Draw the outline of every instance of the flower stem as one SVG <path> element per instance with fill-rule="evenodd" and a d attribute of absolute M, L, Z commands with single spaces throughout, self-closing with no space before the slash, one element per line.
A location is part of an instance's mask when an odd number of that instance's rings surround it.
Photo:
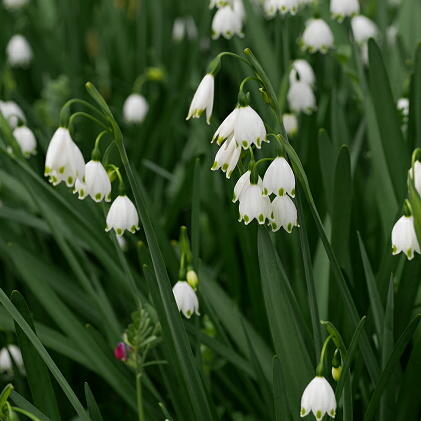
<path fill-rule="evenodd" d="M 136 390 L 137 400 L 138 416 L 138 420 L 141 421 L 145 421 L 143 404 L 142 383 L 142 374 L 143 373 L 139 372 L 136 375 Z"/>
<path fill-rule="evenodd" d="M 323 376 L 324 366 L 324 361 L 327 348 L 328 345 L 333 336 L 329 335 L 326 339 L 324 343 L 321 351 L 319 363 L 316 369 L 316 375 L 319 376 Z"/>

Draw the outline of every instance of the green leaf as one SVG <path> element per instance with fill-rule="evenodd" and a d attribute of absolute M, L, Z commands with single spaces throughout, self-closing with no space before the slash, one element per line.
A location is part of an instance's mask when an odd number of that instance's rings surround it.
<path fill-rule="evenodd" d="M 78 415 L 83 420 L 90 421 L 85 410 L 70 386 L 36 335 L 24 318 L 8 298 L 2 289 L 0 289 L 0 302 L 5 308 L 22 330 L 31 342 L 57 381 Z"/>
<path fill-rule="evenodd" d="M 392 182 L 396 197 L 400 200 L 403 198 L 405 191 L 406 168 L 405 163 L 409 161 L 409 154 L 404 142 L 401 130 L 395 101 L 393 97 L 387 73 L 380 49 L 374 40 L 370 39 L 368 44 L 369 56 L 369 82 L 371 95 L 376 113 L 378 126 L 381 136 L 387 165 L 392 178 Z"/>
<path fill-rule="evenodd" d="M 103 421 L 103 419 L 99 408 L 94 396 L 88 383 L 86 382 L 85 381 L 84 387 L 86 400 L 88 409 L 89 415 L 92 421 Z"/>
<path fill-rule="evenodd" d="M 54 390 L 51 383 L 49 373 L 43 361 L 33 345 L 15 320 L 15 327 L 18 343 L 22 353 L 26 373 L 34 404 L 39 410 L 43 412 L 53 420 L 60 420 L 60 416 Z M 17 291 L 13 291 L 11 297 L 12 302 L 33 331 L 37 335 L 34 325 L 31 313 L 25 300 L 21 294 Z"/>
<path fill-rule="evenodd" d="M 371 397 L 364 417 L 364 421 L 370 421 L 375 417 L 379 402 L 384 390 L 398 363 L 401 356 L 414 333 L 421 318 L 421 314 L 417 314 L 413 319 L 398 339 L 384 369 L 381 374 L 376 384 L 374 392 Z"/>
<path fill-rule="evenodd" d="M 382 337 L 384 317 L 384 312 L 381 298 L 376 281 L 375 277 L 368 258 L 363 241 L 362 241 L 360 233 L 357 233 L 359 242 L 361 257 L 363 264 L 364 270 L 370 302 L 370 309 L 373 315 L 375 328 L 379 339 Z"/>
<path fill-rule="evenodd" d="M 302 333 L 298 328 L 295 314 L 287 293 L 288 288 L 277 264 L 278 257 L 268 232 L 265 228 L 259 227 L 258 234 L 258 252 L 262 286 L 270 328 L 276 352 L 283 365 L 284 378 L 288 378 L 289 385 L 286 391 L 290 409 L 295 414 L 299 414 L 299 402 L 297 398 L 302 392 L 306 384 L 315 371 L 310 357 L 307 351 Z"/>

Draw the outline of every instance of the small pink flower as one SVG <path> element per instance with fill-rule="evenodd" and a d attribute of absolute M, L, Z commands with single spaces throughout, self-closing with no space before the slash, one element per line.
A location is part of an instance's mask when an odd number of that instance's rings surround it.
<path fill-rule="evenodd" d="M 128 346 L 123 342 L 119 342 L 116 346 L 114 350 L 114 355 L 117 360 L 123 361 L 127 361 L 128 357 L 128 354 L 130 350 L 130 347 Z"/>

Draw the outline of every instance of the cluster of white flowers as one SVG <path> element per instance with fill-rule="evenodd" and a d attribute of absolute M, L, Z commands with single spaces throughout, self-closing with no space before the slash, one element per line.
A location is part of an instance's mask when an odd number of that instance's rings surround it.
<path fill-rule="evenodd" d="M 78 193 L 79 199 L 83 199 L 89 195 L 95 202 L 107 201 L 111 201 L 111 183 L 107 172 L 102 163 L 98 159 L 93 159 L 85 165 L 83 154 L 72 138 L 68 129 L 64 127 L 60 127 L 54 133 L 48 147 L 46 155 L 44 175 L 48 177 L 50 182 L 55 186 L 64 181 L 68 187 L 74 187 L 74 193 Z M 127 230 L 133 233 L 139 228 L 139 221 L 137 212 L 135 207 L 131 200 L 124 194 L 120 194 L 114 201 L 109 209 L 106 221 L 106 232 L 113 228 L 119 237 Z"/>
<path fill-rule="evenodd" d="M 0 101 L 0 112 L 6 120 L 13 131 L 13 135 L 21 150 L 23 155 L 27 158 L 36 154 L 36 147 L 37 145 L 35 136 L 31 130 L 26 125 L 26 119 L 22 110 L 14 101 Z"/>
<path fill-rule="evenodd" d="M 188 16 L 186 17 L 179 17 L 175 19 L 173 24 L 172 31 L 172 39 L 177 42 L 183 41 L 186 37 L 190 40 L 195 40 L 198 36 L 198 30 L 195 22 L 192 16 Z"/>
<path fill-rule="evenodd" d="M 333 47 L 334 39 L 333 33 L 327 23 L 323 20 L 319 18 L 315 19 L 309 19 L 306 23 L 305 29 L 303 33 L 301 41 L 303 49 L 311 53 L 319 52 L 325 54 Z"/>
<path fill-rule="evenodd" d="M 128 123 L 137 124 L 142 123 L 149 109 L 148 103 L 144 96 L 140 94 L 136 93 L 131 93 L 126 99 L 123 105 L 123 114 L 124 120 Z"/>
<path fill-rule="evenodd" d="M 315 376 L 304 390 L 301 400 L 301 405 L 300 416 L 303 417 L 309 414 L 311 411 L 317 420 L 320 421 L 327 414 L 330 418 L 335 418 L 336 412 L 336 403 L 335 394 L 331 386 L 324 376 Z"/>
<path fill-rule="evenodd" d="M 266 171 L 262 182 L 253 169 L 246 172 L 239 178 L 234 188 L 233 203 L 239 201 L 239 221 L 243 221 L 246 225 L 255 219 L 260 224 L 268 223 L 275 232 L 281 227 L 290 233 L 297 224 L 297 212 L 294 204 L 290 197 L 295 197 L 295 179 L 294 174 L 286 159 L 282 156 L 278 156 L 271 162 Z M 245 100 L 245 103 L 239 103 L 235 108 L 222 122 L 213 136 L 212 141 L 219 145 L 211 170 L 215 171 L 221 169 L 230 178 L 240 159 L 243 150 L 248 150 L 252 148 L 260 149 L 263 142 L 268 142 L 265 125 L 257 112 Z M 209 72 L 202 80 L 197 89 L 192 101 L 187 118 L 198 117 L 206 110 L 208 124 L 211 116 L 214 99 L 214 76 Z M 272 193 L 276 196 L 272 203 L 269 197 Z M 304 76 L 310 78 L 308 73 Z"/>
<path fill-rule="evenodd" d="M 420 247 L 414 225 L 414 216 L 406 214 L 399 218 L 393 227 L 391 236 L 392 244 L 392 250 L 393 256 L 402 252 L 407 256 L 408 260 L 413 260 L 415 252 L 421 255 Z M 409 171 L 409 177 L 414 183 L 416 192 L 421 196 L 421 161 L 415 160 L 412 167 Z"/>
<path fill-rule="evenodd" d="M 6 51 L 8 63 L 13 67 L 27 67 L 30 63 L 32 61 L 33 55 L 32 49 L 25 37 L 19 34 L 17 34 L 12 36 L 8 43 L 6 47 Z"/>
<path fill-rule="evenodd" d="M 263 4 L 263 8 L 265 15 L 269 18 L 275 17 L 277 13 L 283 15 L 288 14 L 295 15 L 299 11 L 300 7 L 310 4 L 314 0 L 264 0 Z"/>
<path fill-rule="evenodd" d="M 242 37 L 243 35 L 242 29 L 245 17 L 244 4 L 243 6 L 242 0 L 211 0 L 210 4 L 210 8 L 216 7 L 217 9 L 212 21 L 212 38 L 217 39 L 221 36 L 227 39 L 231 38 L 235 35 Z"/>
<path fill-rule="evenodd" d="M 303 112 L 309 114 L 316 109 L 316 99 L 313 90 L 315 80 L 315 76 L 312 68 L 306 60 L 300 59 L 293 62 L 289 77 L 290 87 L 287 96 L 289 107 L 293 112 L 298 113 Z"/>

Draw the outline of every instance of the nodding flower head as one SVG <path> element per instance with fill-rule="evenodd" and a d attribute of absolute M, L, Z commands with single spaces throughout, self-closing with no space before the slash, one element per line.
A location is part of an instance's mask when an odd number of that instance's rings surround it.
<path fill-rule="evenodd" d="M 303 112 L 307 114 L 311 114 L 316 108 L 316 99 L 313 91 L 310 85 L 302 81 L 297 81 L 292 83 L 289 89 L 287 96 L 289 107 L 293 112 L 298 113 Z"/>
<path fill-rule="evenodd" d="M 13 36 L 9 41 L 6 48 L 7 57 L 9 64 L 13 67 L 26 67 L 32 60 L 33 55 L 32 50 L 26 38 L 18 34 Z"/>
<path fill-rule="evenodd" d="M 240 37 L 243 37 L 242 29 L 244 13 L 242 6 L 233 7 L 228 5 L 218 9 L 215 14 L 212 21 L 212 39 L 218 39 L 222 35 L 224 38 L 229 39 L 236 35 Z"/>
<path fill-rule="evenodd" d="M 408 260 L 412 260 L 414 256 L 415 252 L 420 253 L 420 248 L 415 230 L 414 224 L 414 220 L 413 216 L 406 216 L 404 215 L 396 222 L 392 230 L 392 248 L 393 256 L 402 252 L 407 256 Z"/>
<path fill-rule="evenodd" d="M 36 139 L 32 131 L 28 127 L 24 126 L 18 126 L 13 131 L 13 135 L 18 143 L 23 154 L 27 159 L 31 155 L 36 155 L 36 145 L 37 147 Z"/>
<path fill-rule="evenodd" d="M 323 376 L 316 376 L 307 386 L 304 391 L 301 400 L 301 405 L 300 416 L 302 417 L 307 416 L 311 410 L 317 421 L 322 419 L 326 413 L 330 418 L 335 418 L 336 412 L 336 401 L 334 392 L 328 381 Z"/>
<path fill-rule="evenodd" d="M 340 22 L 344 20 L 345 17 L 353 16 L 359 13 L 360 8 L 358 0 L 331 0 L 330 5 L 330 10 L 332 17 Z"/>
<path fill-rule="evenodd" d="M 206 111 L 206 120 L 209 125 L 210 123 L 210 119 L 212 114 L 214 98 L 214 74 L 209 73 L 204 76 L 196 90 L 191 103 L 188 114 L 187 119 L 188 120 L 191 118 L 199 118 Z"/>
<path fill-rule="evenodd" d="M 267 196 L 263 196 L 261 183 L 245 185 L 238 198 L 239 202 L 239 222 L 243 221 L 247 226 L 254 218 L 260 225 L 264 224 L 270 215 L 270 200 Z"/>
<path fill-rule="evenodd" d="M 334 39 L 333 34 L 330 28 L 324 20 L 320 19 L 310 19 L 307 23 L 302 38 L 302 42 L 303 48 L 311 53 L 319 52 L 323 53 L 327 53 L 328 50 L 333 47 Z"/>
<path fill-rule="evenodd" d="M 139 221 L 138 214 L 136 208 L 131 200 L 125 195 L 119 195 L 113 202 L 111 205 L 106 218 L 106 231 L 110 231 L 113 228 L 118 236 L 123 235 L 125 230 L 135 233 L 139 228 Z"/>
<path fill-rule="evenodd" d="M 311 86 L 313 86 L 315 82 L 315 75 L 313 70 L 309 62 L 303 59 L 296 59 L 292 64 L 290 74 L 289 76 L 290 84 L 300 81 L 304 82 Z"/>
<path fill-rule="evenodd" d="M 176 303 L 179 310 L 186 318 L 190 318 L 194 314 L 199 315 L 199 302 L 196 294 L 193 288 L 185 281 L 178 281 L 173 288 L 173 292 Z"/>
<path fill-rule="evenodd" d="M 237 143 L 235 138 L 231 137 L 228 141 L 221 145 L 215 157 L 214 162 L 211 168 L 212 171 L 215 171 L 219 169 L 226 173 L 226 177 L 230 178 L 239 160 L 241 153 L 241 147 Z"/>
<path fill-rule="evenodd" d="M 85 164 L 83 156 L 80 150 L 73 140 L 67 128 L 60 127 L 54 133 L 48 147 L 46 155 L 44 175 L 48 177 L 50 182 L 55 186 L 64 181 L 68 187 L 72 187 L 75 183 L 77 179 L 83 180 L 85 173 Z"/>
<path fill-rule="evenodd" d="M 127 123 L 141 123 L 144 119 L 148 111 L 149 107 L 148 103 L 145 98 L 141 95 L 136 93 L 132 93 L 134 94 L 129 95 L 125 101 L 123 105 L 123 117 Z"/>
<path fill-rule="evenodd" d="M 370 38 L 374 38 L 377 35 L 378 31 L 376 24 L 371 20 L 365 16 L 359 15 L 352 18 L 351 22 L 353 35 L 356 42 L 360 44 L 366 43 Z"/>
<path fill-rule="evenodd" d="M 297 118 L 295 114 L 284 114 L 282 117 L 283 124 L 286 131 L 289 136 L 294 136 L 297 134 L 298 130 L 298 122 Z"/>

